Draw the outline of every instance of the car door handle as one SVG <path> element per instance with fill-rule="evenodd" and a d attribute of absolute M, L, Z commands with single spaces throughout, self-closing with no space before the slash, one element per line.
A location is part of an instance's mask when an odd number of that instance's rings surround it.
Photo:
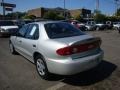
<path fill-rule="evenodd" d="M 33 47 L 35 47 L 37 46 L 33 44 Z"/>

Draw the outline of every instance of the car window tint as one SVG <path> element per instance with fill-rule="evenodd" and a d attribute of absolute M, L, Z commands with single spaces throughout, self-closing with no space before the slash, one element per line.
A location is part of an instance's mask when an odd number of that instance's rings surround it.
<path fill-rule="evenodd" d="M 54 38 L 59 38 L 70 37 L 75 36 L 84 35 L 84 33 L 78 29 L 71 25 L 67 23 L 62 22 L 64 23 L 60 22 L 58 23 L 51 23 L 45 24 L 45 29 L 48 35 L 48 37 L 53 39 Z"/>
<path fill-rule="evenodd" d="M 30 24 L 27 32 L 25 36 L 26 38 L 31 39 L 38 39 L 39 35 L 39 29 L 38 25 Z"/>
<path fill-rule="evenodd" d="M 26 33 L 29 26 L 27 25 L 25 25 L 19 30 L 18 35 L 18 36 L 23 37 L 24 37 Z"/>

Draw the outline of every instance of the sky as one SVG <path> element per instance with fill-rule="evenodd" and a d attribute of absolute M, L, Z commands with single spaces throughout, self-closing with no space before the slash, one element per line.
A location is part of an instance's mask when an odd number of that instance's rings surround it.
<path fill-rule="evenodd" d="M 5 2 L 10 3 L 16 4 L 17 7 L 14 9 L 14 12 L 18 11 L 22 12 L 27 11 L 31 9 L 42 7 L 52 8 L 59 7 L 63 7 L 64 5 L 64 0 L 4 0 Z M 69 9 L 77 9 L 84 8 L 89 9 L 93 11 L 94 10 L 96 6 L 95 2 L 97 1 L 95 0 L 66 0 L 66 8 Z M 100 1 L 100 5 L 99 8 L 102 13 L 109 15 L 113 14 L 115 11 L 115 5 L 114 0 L 98 0 Z M 0 7 L 0 13 L 2 13 L 2 7 Z M 1 0 L 0 1 L 1 3 Z"/>

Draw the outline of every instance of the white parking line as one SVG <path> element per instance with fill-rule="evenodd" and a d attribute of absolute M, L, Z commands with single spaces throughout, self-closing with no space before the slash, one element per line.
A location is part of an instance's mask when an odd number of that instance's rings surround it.
<path fill-rule="evenodd" d="M 61 82 L 57 84 L 45 90 L 56 90 L 66 85 L 68 84 L 66 84 Z"/>

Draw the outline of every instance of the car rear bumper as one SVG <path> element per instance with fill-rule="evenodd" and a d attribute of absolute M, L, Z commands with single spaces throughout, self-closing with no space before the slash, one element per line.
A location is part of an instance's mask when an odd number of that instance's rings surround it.
<path fill-rule="evenodd" d="M 95 55 L 89 56 L 83 58 L 75 59 L 73 60 L 69 58 L 69 60 L 49 60 L 51 59 L 47 60 L 47 65 L 49 72 L 61 75 L 71 75 L 79 73 L 83 71 L 89 70 L 89 69 L 93 68 L 99 64 L 103 58 L 104 54 L 102 50 L 100 53 Z"/>

